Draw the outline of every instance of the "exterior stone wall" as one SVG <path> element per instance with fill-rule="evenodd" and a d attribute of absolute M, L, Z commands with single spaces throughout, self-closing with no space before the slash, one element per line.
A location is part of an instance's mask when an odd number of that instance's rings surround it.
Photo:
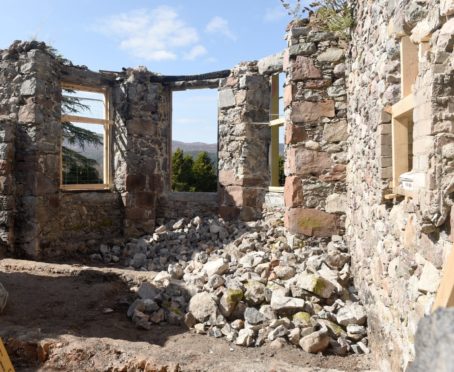
<path fill-rule="evenodd" d="M 91 248 L 95 249 L 101 242 L 108 243 L 125 236 L 139 236 L 154 230 L 156 202 L 169 180 L 170 128 L 170 90 L 157 83 L 150 83 L 151 73 L 142 69 L 130 70 L 115 76 L 105 75 L 69 65 L 53 56 L 42 42 L 17 42 L 8 49 L 0 52 L 0 105 L 1 181 L 1 229 L 2 249 L 8 246 L 11 253 L 35 258 L 81 252 Z M 85 192 L 63 191 L 60 187 L 62 129 L 61 122 L 61 81 L 81 85 L 107 87 L 111 106 L 112 140 L 112 174 L 113 184 L 111 190 Z"/>
<path fill-rule="evenodd" d="M 169 188 L 170 170 L 170 122 L 171 118 L 170 107 L 170 90 L 164 88 L 162 84 L 150 82 L 151 73 L 145 70 L 135 70 L 131 69 L 127 71 L 123 82 L 115 87 L 112 104 L 114 108 L 114 142 L 113 146 L 114 162 L 114 183 L 116 192 L 121 193 L 124 210 L 124 233 L 128 236 L 138 236 L 154 231 L 157 198 L 164 190 Z"/>
<path fill-rule="evenodd" d="M 217 193 L 203 192 L 171 192 L 161 197 L 158 201 L 157 218 L 168 219 L 176 219 L 184 217 L 192 218 L 198 216 L 210 216 L 217 215 L 219 210 L 219 199 Z"/>
<path fill-rule="evenodd" d="M 414 357 L 414 337 L 419 319 L 429 312 L 439 281 L 444 259 L 452 246 L 448 216 L 452 204 L 453 180 L 453 90 L 452 43 L 454 32 L 451 19 L 445 23 L 447 14 L 442 8 L 453 9 L 451 2 L 442 1 L 443 6 L 437 1 L 418 2 L 408 1 L 389 1 L 357 2 L 355 19 L 361 19 L 352 34 L 348 80 L 349 163 L 347 173 L 347 210 L 346 233 L 351 253 L 356 286 L 361 298 L 368 308 L 371 346 L 383 370 L 403 370 Z M 413 120 L 413 170 L 423 174 L 425 186 L 414 192 L 412 197 L 393 196 L 390 184 L 392 177 L 392 141 L 391 106 L 400 100 L 400 37 L 409 35 L 414 42 L 424 42 L 420 50 L 419 73 L 413 88 L 414 103 Z"/>
<path fill-rule="evenodd" d="M 15 199 L 15 187 L 14 164 L 15 131 L 16 127 L 14 123 L 8 122 L 6 118 L 0 120 L 0 206 L 0 257 L 8 251 L 12 251 L 14 240 L 14 221 Z M 0 98 L 0 102 L 4 101 Z"/>
<path fill-rule="evenodd" d="M 220 204 L 220 214 L 225 218 L 232 218 L 239 217 L 245 220 L 251 220 L 260 218 L 266 193 L 270 184 L 270 176 L 268 155 L 271 138 L 271 131 L 268 125 L 271 93 L 269 77 L 259 74 L 257 62 L 245 62 L 232 69 L 231 75 L 222 82 L 219 93 L 219 146 L 218 161 Z"/>
<path fill-rule="evenodd" d="M 285 130 L 286 155 L 285 170 L 286 178 L 285 187 L 286 225 L 290 233 L 316 237 L 327 237 L 343 233 L 346 189 L 345 180 L 347 159 L 346 155 L 347 139 L 346 102 L 344 51 L 345 46 L 333 34 L 316 30 L 308 26 L 291 28 L 287 36 L 289 46 L 284 55 L 284 69 L 287 73 L 287 81 L 285 86 L 284 101 L 286 117 Z"/>

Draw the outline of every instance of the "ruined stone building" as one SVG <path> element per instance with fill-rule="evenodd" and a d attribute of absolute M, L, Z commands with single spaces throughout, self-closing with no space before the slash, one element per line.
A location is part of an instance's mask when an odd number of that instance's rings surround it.
<path fill-rule="evenodd" d="M 356 22 L 349 41 L 301 22 L 293 24 L 286 33 L 287 48 L 259 61 L 243 62 L 227 71 L 197 76 L 163 76 L 142 68 L 94 72 L 55 57 L 42 42 L 16 42 L 0 54 L 0 248 L 8 255 L 38 259 L 89 252 L 100 245 L 153 233 L 158 220 L 218 214 L 225 219 L 259 220 L 264 209 L 285 208 L 285 223 L 289 240 L 304 241 L 309 245 L 328 242 L 332 236 L 344 236 L 351 254 L 355 285 L 368 313 L 370 346 L 382 370 L 402 370 L 415 358 L 414 339 L 419 320 L 429 313 L 440 281 L 442 268 L 454 243 L 451 230 L 454 183 L 454 18 L 454 3 L 450 0 L 407 1 L 359 1 L 353 6 Z M 172 91 L 203 88 L 218 89 L 218 191 L 214 193 L 175 193 L 170 189 L 171 165 Z M 62 184 L 62 88 L 102 93 L 108 105 L 101 123 L 104 129 L 105 150 L 103 181 L 95 187 Z M 273 123 L 285 129 L 285 187 L 281 190 L 272 186 L 273 141 Z M 284 98 L 285 118 L 277 118 L 273 95 L 281 72 L 285 73 Z"/>

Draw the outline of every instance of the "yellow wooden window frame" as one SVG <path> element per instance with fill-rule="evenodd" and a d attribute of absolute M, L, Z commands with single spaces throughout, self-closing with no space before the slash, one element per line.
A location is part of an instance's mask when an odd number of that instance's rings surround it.
<path fill-rule="evenodd" d="M 279 185 L 279 128 L 284 125 L 284 118 L 279 118 L 279 75 L 277 73 L 271 77 L 271 94 L 270 117 L 271 138 L 270 151 L 270 158 L 271 184 L 268 191 L 277 192 L 283 192 L 283 187 Z"/>
<path fill-rule="evenodd" d="M 409 134 L 410 128 L 413 124 L 413 110 L 415 105 L 412 90 L 418 74 L 419 64 L 420 46 L 413 43 L 407 35 L 401 39 L 400 45 L 401 71 L 401 100 L 392 106 L 392 178 L 391 185 L 394 193 L 399 195 L 412 196 L 413 193 L 400 188 L 400 177 L 403 173 L 411 171 L 409 164 Z"/>
<path fill-rule="evenodd" d="M 60 189 L 67 191 L 87 191 L 106 190 L 110 189 L 111 185 L 110 157 L 111 151 L 111 139 L 110 110 L 109 92 L 107 87 L 95 87 L 63 82 L 61 83 L 61 89 L 68 89 L 80 91 L 99 93 L 103 93 L 105 102 L 104 119 L 100 119 L 73 115 L 61 115 L 61 122 L 71 122 L 89 124 L 99 124 L 104 126 L 103 171 L 103 184 L 63 184 L 63 165 L 62 148 L 60 152 L 61 156 L 60 177 Z"/>

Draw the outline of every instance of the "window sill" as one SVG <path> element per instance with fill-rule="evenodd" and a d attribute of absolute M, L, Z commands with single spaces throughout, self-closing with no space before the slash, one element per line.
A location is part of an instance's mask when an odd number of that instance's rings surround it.
<path fill-rule="evenodd" d="M 284 187 L 282 186 L 269 186 L 268 191 L 271 192 L 280 193 L 284 193 Z"/>
<path fill-rule="evenodd" d="M 108 185 L 103 184 L 101 185 L 62 185 L 60 186 L 60 190 L 66 192 L 73 192 L 78 191 L 80 192 L 95 191 L 99 192 L 100 191 L 106 192 L 111 191 L 110 186 Z"/>

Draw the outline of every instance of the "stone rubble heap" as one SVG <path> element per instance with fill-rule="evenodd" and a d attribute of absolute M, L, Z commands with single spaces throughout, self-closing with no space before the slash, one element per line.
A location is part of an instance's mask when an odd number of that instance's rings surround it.
<path fill-rule="evenodd" d="M 286 342 L 299 346 L 305 351 L 314 353 L 325 351 L 340 355 L 351 353 L 368 353 L 367 343 L 366 314 L 351 285 L 350 266 L 350 256 L 341 237 L 336 235 L 328 245 L 319 240 L 316 245 L 307 246 L 301 240 L 286 236 L 281 215 L 274 213 L 260 221 L 246 223 L 240 222 L 228 223 L 216 218 L 195 218 L 191 220 L 184 219 L 170 222 L 157 228 L 154 234 L 130 241 L 123 247 L 115 246 L 110 248 L 104 245 L 93 258 L 116 262 L 121 261 L 126 265 L 138 270 L 159 271 L 151 283 L 145 282 L 135 288 L 138 298 L 129 306 L 128 315 L 138 327 L 150 329 L 152 325 L 163 322 L 178 324 L 183 322 L 196 332 L 218 338 L 223 337 L 240 346 L 260 346 L 267 343 L 276 348 L 282 347 Z"/>

